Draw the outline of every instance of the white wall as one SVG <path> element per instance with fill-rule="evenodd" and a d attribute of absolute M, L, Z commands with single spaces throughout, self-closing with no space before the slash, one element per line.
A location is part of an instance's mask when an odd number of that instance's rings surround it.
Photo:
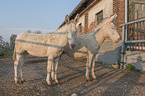
<path fill-rule="evenodd" d="M 103 18 L 108 17 L 110 17 L 110 15 L 113 15 L 113 0 L 102 0 L 102 1 L 98 3 L 89 10 L 88 15 L 88 20 L 89 18 L 88 22 L 89 20 L 88 25 L 88 26 L 93 22 L 95 21 L 95 14 L 101 11 L 102 9 L 103 11 Z"/>
<path fill-rule="evenodd" d="M 85 15 L 84 15 L 80 16 L 80 17 L 77 23 L 77 27 L 81 22 L 82 24 L 82 26 L 85 27 Z"/>

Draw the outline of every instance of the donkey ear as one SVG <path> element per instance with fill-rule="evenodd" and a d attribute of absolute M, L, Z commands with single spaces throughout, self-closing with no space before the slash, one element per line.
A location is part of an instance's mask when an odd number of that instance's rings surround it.
<path fill-rule="evenodd" d="M 115 18 L 116 20 L 117 14 L 116 13 L 111 17 L 110 18 L 108 22 L 114 22 Z"/>
<path fill-rule="evenodd" d="M 68 24 L 69 24 L 69 18 L 67 14 L 65 17 L 65 23 Z"/>
<path fill-rule="evenodd" d="M 79 14 L 78 13 L 74 19 L 74 23 L 78 23 L 77 22 L 79 18 Z"/>

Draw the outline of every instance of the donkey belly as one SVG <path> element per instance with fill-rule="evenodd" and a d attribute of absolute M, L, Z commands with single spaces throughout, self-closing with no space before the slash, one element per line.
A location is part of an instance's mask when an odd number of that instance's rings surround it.
<path fill-rule="evenodd" d="M 74 54 L 74 57 L 77 58 L 82 58 L 87 56 L 87 51 L 86 47 L 82 47 L 82 48 L 77 50 Z"/>
<path fill-rule="evenodd" d="M 61 51 L 61 48 L 55 48 L 41 45 L 29 44 L 23 44 L 22 48 L 24 49 L 22 50 L 26 50 L 30 55 L 41 57 L 47 57 L 51 55 L 55 57 L 57 57 L 57 54 L 58 56 Z"/>
<path fill-rule="evenodd" d="M 24 51 L 25 50 L 31 55 L 42 57 L 44 57 L 48 56 L 47 52 L 48 53 L 47 51 L 48 47 L 44 46 L 37 45 L 29 44 L 24 44 L 23 49 L 24 47 Z"/>
<path fill-rule="evenodd" d="M 69 56 L 70 57 L 78 58 L 82 58 L 86 56 L 87 55 L 87 51 L 86 47 L 80 47 L 76 45 L 77 46 L 73 49 L 70 49 L 68 45 L 64 48 L 64 50 L 65 54 Z"/>

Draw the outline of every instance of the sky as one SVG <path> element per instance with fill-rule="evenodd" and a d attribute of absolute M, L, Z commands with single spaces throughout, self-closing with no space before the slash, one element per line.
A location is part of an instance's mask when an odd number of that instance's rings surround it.
<path fill-rule="evenodd" d="M 69 15 L 78 4 L 81 0 L 0 0 L 0 36 L 2 36 L 4 41 L 10 42 L 9 39 L 12 34 L 16 34 L 17 35 L 23 32 L 28 32 L 26 31 L 31 30 L 32 32 L 36 31 L 40 31 L 43 33 L 48 33 L 56 30 L 63 22 L 65 18 L 66 13 L 67 14 Z"/>

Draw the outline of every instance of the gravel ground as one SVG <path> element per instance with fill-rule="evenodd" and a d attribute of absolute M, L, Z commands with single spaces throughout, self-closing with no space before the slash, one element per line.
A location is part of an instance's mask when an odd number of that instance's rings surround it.
<path fill-rule="evenodd" d="M 80 96 L 145 96 L 145 73 L 135 72 L 129 72 L 124 70 L 120 70 L 100 64 L 96 63 L 95 69 L 95 73 L 97 77 L 97 80 L 93 80 L 92 82 L 86 82 L 85 73 L 85 68 L 86 60 L 80 59 L 82 60 L 75 59 L 68 57 L 65 55 L 63 55 L 60 61 L 58 69 L 58 79 L 60 83 L 59 85 L 52 84 L 52 86 L 48 86 L 45 80 L 46 78 L 46 65 L 47 59 L 45 58 L 30 58 L 25 60 L 25 64 L 23 66 L 23 75 L 25 80 L 27 81 L 22 84 L 18 84 L 20 85 L 14 83 L 13 75 L 14 73 L 13 66 L 13 62 L 11 58 L 8 58 L 0 57 L 0 96 L 52 96 L 72 96 L 70 95 L 74 93 Z"/>

